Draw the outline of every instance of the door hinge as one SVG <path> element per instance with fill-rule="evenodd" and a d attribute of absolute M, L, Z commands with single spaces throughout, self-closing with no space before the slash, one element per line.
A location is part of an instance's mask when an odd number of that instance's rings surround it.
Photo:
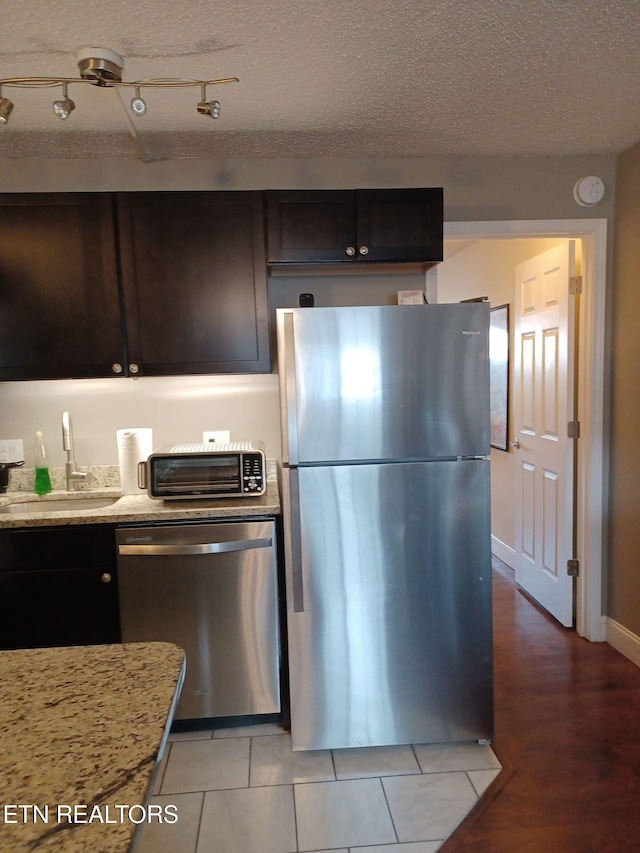
<path fill-rule="evenodd" d="M 569 292 L 573 295 L 582 293 L 582 289 L 583 279 L 581 275 L 577 275 L 569 277 Z"/>
<path fill-rule="evenodd" d="M 567 562 L 567 574 L 572 577 L 579 577 L 579 561 L 575 559 L 569 559 Z"/>
<path fill-rule="evenodd" d="M 567 427 L 567 437 L 571 439 L 576 439 L 580 438 L 580 421 L 569 421 Z"/>

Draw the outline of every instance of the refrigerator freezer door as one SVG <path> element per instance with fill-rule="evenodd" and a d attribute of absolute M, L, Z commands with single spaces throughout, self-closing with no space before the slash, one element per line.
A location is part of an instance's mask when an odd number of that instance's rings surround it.
<path fill-rule="evenodd" d="M 428 742 L 464 741 L 493 736 L 490 533 L 488 499 L 489 461 L 474 461 L 308 467 L 284 472 L 289 652 L 293 748 L 299 750 Z"/>
<path fill-rule="evenodd" d="M 489 455 L 489 425 L 488 304 L 465 304 L 289 309 L 278 309 L 278 341 L 283 437 L 283 463 L 294 465 L 321 462 L 430 459 Z"/>

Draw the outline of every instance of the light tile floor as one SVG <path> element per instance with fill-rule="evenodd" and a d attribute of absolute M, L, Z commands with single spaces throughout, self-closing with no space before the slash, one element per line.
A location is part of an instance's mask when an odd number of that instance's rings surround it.
<path fill-rule="evenodd" d="M 157 774 L 152 803 L 177 806 L 178 822 L 145 825 L 136 853 L 344 853 L 435 853 L 499 773 L 501 767 L 490 746 L 475 743 L 365 748 L 301 752 L 292 752 L 289 734 L 274 725 L 173 734 Z"/>

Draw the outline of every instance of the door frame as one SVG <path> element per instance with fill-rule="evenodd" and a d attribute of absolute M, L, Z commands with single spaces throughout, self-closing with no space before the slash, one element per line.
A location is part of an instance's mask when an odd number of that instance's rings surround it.
<path fill-rule="evenodd" d="M 561 238 L 582 240 L 582 290 L 579 313 L 578 366 L 578 419 L 581 425 L 581 435 L 578 446 L 576 512 L 577 540 L 577 556 L 580 562 L 580 572 L 576 588 L 576 629 L 578 634 L 591 641 L 606 641 L 606 619 L 602 612 L 605 528 L 605 444 L 604 440 L 605 346 L 607 280 L 607 219 L 572 219 L 568 220 L 537 220 L 444 222 L 444 237 L 458 237 L 471 240 L 521 238 Z"/>

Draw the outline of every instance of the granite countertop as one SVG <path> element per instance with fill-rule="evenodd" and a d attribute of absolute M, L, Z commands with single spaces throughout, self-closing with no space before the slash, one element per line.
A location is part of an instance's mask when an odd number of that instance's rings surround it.
<path fill-rule="evenodd" d="M 184 651 L 170 643 L 139 643 L 131 644 L 0 651 L 0 850 L 15 853 L 127 853 L 139 826 L 153 818 L 153 808 L 145 803 L 156 765 L 161 758 L 184 675 Z"/>
<path fill-rule="evenodd" d="M 159 522 L 174 520 L 231 518 L 276 515 L 280 513 L 280 498 L 276 477 L 267 480 L 267 488 L 264 495 L 230 499 L 161 501 L 151 499 L 143 492 L 138 495 L 122 495 L 118 488 L 98 488 L 76 492 L 55 490 L 40 499 L 33 492 L 13 491 L 0 496 L 0 529 L 46 526 L 106 523 Z M 111 505 L 98 508 L 47 511 L 46 504 L 52 500 L 71 499 L 75 501 L 98 498 L 115 499 Z M 37 501 L 42 504 L 42 509 L 35 512 L 3 512 L 2 507 L 9 505 Z"/>

